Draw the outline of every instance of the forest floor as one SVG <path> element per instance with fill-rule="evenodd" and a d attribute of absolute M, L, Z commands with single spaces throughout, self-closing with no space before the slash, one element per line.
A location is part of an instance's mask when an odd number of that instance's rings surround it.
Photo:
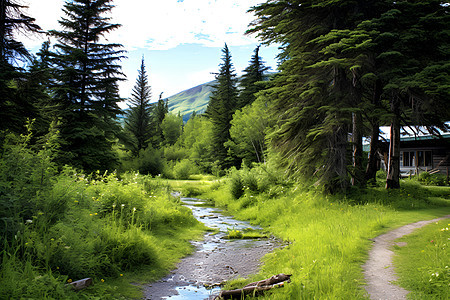
<path fill-rule="evenodd" d="M 369 253 L 369 257 L 367 261 L 363 266 L 365 278 L 367 282 L 366 289 L 369 294 L 371 299 L 390 299 L 394 300 L 399 299 L 406 299 L 406 295 L 410 292 L 395 284 L 397 277 L 392 262 L 393 253 L 392 249 L 394 245 L 401 247 L 406 246 L 406 243 L 402 242 L 396 243 L 395 240 L 412 233 L 415 230 L 424 226 L 443 219 L 450 218 L 450 215 L 442 217 L 431 220 L 421 221 L 406 225 L 381 235 L 373 239 L 374 243 L 372 248 Z"/>

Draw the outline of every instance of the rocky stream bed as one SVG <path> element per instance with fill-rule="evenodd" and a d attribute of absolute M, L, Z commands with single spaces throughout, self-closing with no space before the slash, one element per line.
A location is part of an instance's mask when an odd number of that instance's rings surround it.
<path fill-rule="evenodd" d="M 246 277 L 257 272 L 263 256 L 281 245 L 274 238 L 246 239 L 225 239 L 228 230 L 262 229 L 247 222 L 236 220 L 230 216 L 225 215 L 215 208 L 205 207 L 203 200 L 192 198 L 181 198 L 185 205 L 193 211 L 193 215 L 207 226 L 219 232 L 208 232 L 201 241 L 192 242 L 196 250 L 193 254 L 182 259 L 175 270 L 161 280 L 144 286 L 144 299 L 156 300 L 161 299 L 182 300 L 195 299 L 213 299 L 220 291 L 219 283 L 238 277 Z"/>

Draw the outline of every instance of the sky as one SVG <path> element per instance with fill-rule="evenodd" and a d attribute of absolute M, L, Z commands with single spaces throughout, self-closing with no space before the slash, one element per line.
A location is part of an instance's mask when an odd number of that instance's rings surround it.
<path fill-rule="evenodd" d="M 152 92 L 152 101 L 157 101 L 161 92 L 164 98 L 214 79 L 212 72 L 218 72 L 223 48 L 226 42 L 232 55 L 232 61 L 238 75 L 246 68 L 256 46 L 260 43 L 255 36 L 243 35 L 254 17 L 251 13 L 246 13 L 249 8 L 263 2 L 263 0 L 114 0 L 115 8 L 111 11 L 112 23 L 122 24 L 120 28 L 107 36 L 108 42 L 122 44 L 128 58 L 121 62 L 123 71 L 127 77 L 127 81 L 120 83 L 120 95 L 124 98 L 130 97 L 143 56 Z M 22 0 L 22 3 L 29 6 L 27 14 L 36 19 L 36 23 L 45 30 L 59 29 L 58 21 L 64 14 L 61 10 L 66 0 Z M 277 45 L 268 47 L 264 46 L 260 48 L 260 55 L 273 72 L 276 68 L 278 49 Z M 46 37 L 25 37 L 21 40 L 32 53 L 38 51 Z"/>

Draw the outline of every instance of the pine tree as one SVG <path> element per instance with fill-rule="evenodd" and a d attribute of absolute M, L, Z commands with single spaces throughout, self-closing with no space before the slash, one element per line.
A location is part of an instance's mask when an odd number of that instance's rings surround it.
<path fill-rule="evenodd" d="M 400 127 L 412 121 L 415 125 L 436 126 L 444 127 L 442 122 L 449 119 L 448 98 L 448 89 L 441 88 L 449 83 L 448 68 L 448 39 L 444 37 L 449 25 L 448 6 L 434 0 L 414 1 L 341 1 L 269 1 L 251 9 L 258 17 L 249 32 L 257 33 L 267 43 L 283 43 L 281 71 L 266 92 L 273 101 L 272 109 L 277 125 L 271 135 L 272 148 L 282 154 L 284 165 L 293 172 L 307 178 L 314 174 L 319 176 L 319 182 L 332 191 L 340 187 L 345 189 L 350 174 L 356 182 L 362 178 L 361 138 L 363 119 L 372 129 L 372 147 L 366 174 L 367 179 L 374 177 L 379 126 L 391 124 L 392 135 L 387 183 L 388 188 L 399 188 L 399 149 Z M 353 171 L 345 160 L 348 155 L 348 135 L 352 132 L 353 141 Z"/>
<path fill-rule="evenodd" d="M 144 58 L 142 58 L 141 66 L 138 75 L 135 86 L 134 85 L 132 96 L 130 99 L 129 109 L 126 115 L 125 126 L 125 131 L 130 137 L 130 143 L 128 143 L 127 148 L 130 149 L 134 156 L 138 156 L 140 149 L 145 149 L 148 145 L 152 136 L 151 123 L 151 109 L 152 107 L 150 103 L 151 97 L 151 88 L 148 83 L 148 76 L 147 76 L 144 62 Z"/>
<path fill-rule="evenodd" d="M 358 95 L 349 77 L 351 73 L 345 61 L 330 54 L 327 47 L 335 41 L 321 38 L 331 32 L 354 27 L 359 15 L 354 12 L 363 8 L 354 5 L 354 1 L 283 1 L 268 1 L 251 9 L 257 17 L 248 33 L 256 33 L 266 44 L 282 43 L 280 72 L 269 84 L 270 88 L 266 92 L 271 100 L 272 117 L 277 123 L 270 136 L 271 148 L 282 155 L 281 162 L 293 176 L 309 179 L 316 176 L 316 183 L 322 185 L 327 191 L 334 192 L 348 189 L 348 135 L 352 117 L 352 109 Z"/>
<path fill-rule="evenodd" d="M 151 127 L 153 128 L 152 133 L 152 144 L 154 148 L 159 148 L 164 140 L 164 136 L 162 126 L 163 121 L 168 113 L 168 99 L 162 99 L 162 92 L 157 103 L 153 104 L 152 113 Z"/>
<path fill-rule="evenodd" d="M 257 46 L 254 51 L 254 54 L 251 58 L 249 66 L 245 69 L 239 84 L 241 88 L 238 100 L 238 107 L 236 108 L 241 108 L 245 106 L 254 102 L 256 98 L 255 94 L 264 88 L 264 86 L 256 84 L 264 80 L 264 73 L 271 68 L 265 66 L 264 63 L 259 55 L 260 46 Z"/>
<path fill-rule="evenodd" d="M 230 135 L 229 130 L 231 126 L 231 122 L 232 116 L 237 107 L 237 101 L 238 95 L 236 74 L 231 59 L 231 55 L 226 44 L 222 51 L 223 54 L 219 72 L 216 76 L 216 84 L 213 85 L 213 90 L 205 114 L 210 119 L 213 126 L 213 135 L 212 146 L 213 160 L 218 162 L 221 167 L 225 168 L 230 166 L 230 162 L 227 159 L 227 149 L 224 144 L 230 139 Z"/>
<path fill-rule="evenodd" d="M 24 14 L 22 10 L 28 7 L 20 4 L 19 4 L 17 0 L 0 0 L 0 62 L 7 62 L 12 63 L 18 59 L 23 59 L 21 58 L 29 59 L 30 55 L 28 51 L 21 42 L 16 39 L 17 32 L 21 31 L 29 34 L 38 32 L 41 28 L 36 24 L 34 23 L 35 19 Z"/>
<path fill-rule="evenodd" d="M 26 118 L 33 116 L 33 107 L 28 104 L 20 95 L 18 91 L 17 84 L 24 80 L 25 75 L 23 71 L 17 67 L 17 63 L 21 61 L 30 61 L 31 55 L 24 46 L 17 38 L 17 32 L 29 34 L 37 33 L 41 28 L 34 23 L 34 19 L 24 14 L 23 11 L 27 6 L 22 5 L 16 0 L 0 0 L 0 130 L 8 129 L 15 132 L 23 132 Z"/>
<path fill-rule="evenodd" d="M 61 104 L 61 136 L 63 140 L 62 149 L 67 156 L 61 158 L 61 162 L 80 167 L 88 171 L 111 168 L 116 160 L 111 148 L 113 139 L 118 126 L 113 120 L 120 111 L 117 82 L 122 79 L 121 67 L 118 63 L 123 58 L 120 44 L 112 44 L 104 43 L 105 35 L 121 25 L 109 23 L 110 18 L 105 16 L 113 7 L 110 0 L 68 0 L 65 4 L 63 9 L 65 16 L 59 22 L 63 29 L 59 31 L 51 31 L 52 35 L 57 38 L 59 42 L 54 46 L 57 50 L 53 55 L 52 61 L 55 69 L 55 83 L 53 87 L 56 100 Z"/>

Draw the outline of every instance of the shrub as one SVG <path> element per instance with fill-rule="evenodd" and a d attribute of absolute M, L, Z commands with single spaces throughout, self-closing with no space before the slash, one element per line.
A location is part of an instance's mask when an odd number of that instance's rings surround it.
<path fill-rule="evenodd" d="M 427 172 L 422 172 L 424 173 L 420 173 L 418 179 L 422 184 L 429 185 L 440 186 L 444 186 L 447 184 L 446 180 L 446 176 L 441 174 L 431 174 Z"/>
<path fill-rule="evenodd" d="M 178 162 L 177 162 L 173 168 L 173 175 L 175 179 L 189 179 L 190 175 L 196 174 L 200 172 L 197 166 L 189 160 L 188 159 L 184 159 Z"/>
<path fill-rule="evenodd" d="M 244 191 L 244 186 L 241 177 L 240 172 L 234 167 L 229 170 L 229 173 L 228 178 L 229 176 L 228 184 L 230 192 L 230 193 L 234 199 L 238 199 L 243 195 Z"/>

